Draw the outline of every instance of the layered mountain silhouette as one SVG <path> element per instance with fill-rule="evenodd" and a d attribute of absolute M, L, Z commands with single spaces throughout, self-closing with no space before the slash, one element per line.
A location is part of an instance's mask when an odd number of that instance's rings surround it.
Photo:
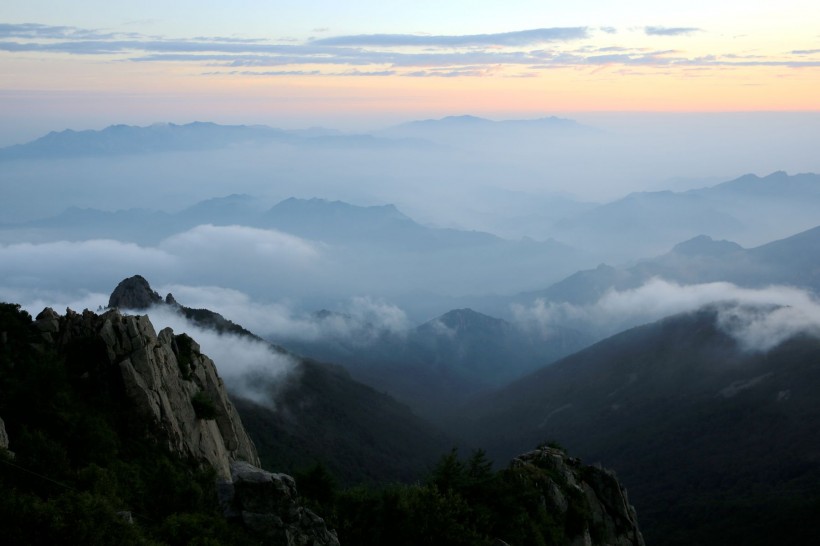
<path fill-rule="evenodd" d="M 816 291 L 820 290 L 820 226 L 800 233 L 753 248 L 744 248 L 733 242 L 700 235 L 677 245 L 669 252 L 656 258 L 643 260 L 631 267 L 617 268 L 603 264 L 594 269 L 580 271 L 544 290 L 519 295 L 514 301 L 524 302 L 540 299 L 550 302 L 584 305 L 594 303 L 609 290 L 624 290 L 637 288 L 653 278 L 661 278 L 683 284 L 692 284 L 714 282 L 730 282 L 744 287 L 757 288 L 778 284 L 800 287 Z"/>
<path fill-rule="evenodd" d="M 463 115 L 407 122 L 384 130 L 376 134 L 396 138 L 414 138 L 459 147 L 490 149 L 512 143 L 527 143 L 545 139 L 561 138 L 594 134 L 598 131 L 573 120 L 554 116 L 535 119 L 517 120 L 504 120 L 496 121 L 470 115 Z"/>
<path fill-rule="evenodd" d="M 676 243 L 703 234 L 719 239 L 740 240 L 745 243 L 757 244 L 810 228 L 817 224 L 816 212 L 820 206 L 820 175 L 814 174 L 789 175 L 783 172 L 776 172 L 764 177 L 749 175 L 711 187 L 683 192 L 668 191 L 635 193 L 556 223 L 553 230 L 553 237 L 569 244 L 590 250 L 594 249 L 614 260 L 636 259 L 657 254 Z"/>
<path fill-rule="evenodd" d="M 317 128 L 306 130 L 284 130 L 261 125 L 223 125 L 211 122 L 193 122 L 188 124 L 160 123 L 147 126 L 113 125 L 100 130 L 71 130 L 55 131 L 28 143 L 10 146 L 0 149 L 0 160 L 36 159 L 127 155 L 190 151 L 206 151 L 241 145 L 275 143 L 327 147 L 348 147 L 365 148 L 374 147 L 417 146 L 424 143 L 382 138 L 369 135 L 344 135 L 332 130 Z"/>

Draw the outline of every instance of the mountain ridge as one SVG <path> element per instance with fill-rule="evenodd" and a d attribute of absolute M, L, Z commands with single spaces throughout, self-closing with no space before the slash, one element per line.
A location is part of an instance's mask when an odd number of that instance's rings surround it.
<path fill-rule="evenodd" d="M 537 438 L 549 437 L 583 457 L 617 469 L 642 517 L 642 529 L 649 543 L 680 544 L 771 544 L 794 519 L 801 522 L 788 531 L 790 543 L 807 543 L 806 519 L 820 497 L 804 493 L 820 482 L 820 443 L 810 431 L 820 415 L 813 393 L 820 384 L 817 361 L 820 356 L 820 337 L 800 332 L 766 351 L 747 350 L 728 331 L 732 319 L 744 325 L 743 315 L 769 313 L 773 310 L 721 304 L 668 318 L 614 335 L 498 390 L 478 398 L 464 407 L 456 428 L 469 431 L 468 440 L 486 446 L 490 454 L 499 458 Z"/>

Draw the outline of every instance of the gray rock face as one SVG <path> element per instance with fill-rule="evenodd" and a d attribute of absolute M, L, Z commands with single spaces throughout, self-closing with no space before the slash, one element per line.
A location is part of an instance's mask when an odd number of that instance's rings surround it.
<path fill-rule="evenodd" d="M 220 485 L 220 500 L 227 516 L 240 519 L 247 529 L 255 535 L 277 544 L 292 546 L 340 546 L 335 530 L 328 530 L 324 520 L 308 509 L 300 506 L 294 479 L 287 475 L 270 473 L 245 462 L 237 461 L 231 464 L 231 480 Z"/>
<path fill-rule="evenodd" d="M 231 474 L 230 466 L 232 461 L 243 460 L 258 465 L 259 461 L 256 451 L 228 397 L 213 361 L 201 353 L 198 344 L 185 334 L 175 335 L 169 327 L 157 334 L 147 316 L 123 316 L 115 308 L 100 315 L 87 311 L 81 314 L 68 310 L 63 317 L 47 307 L 35 320 L 45 340 L 59 349 L 78 339 L 100 341 L 105 353 L 97 357 L 108 361 L 103 364 L 114 367 L 121 379 L 125 395 L 136 411 L 154 425 L 156 437 L 167 443 L 169 451 L 213 467 L 221 479 L 228 479 Z"/>
<path fill-rule="evenodd" d="M 139 275 L 135 275 L 120 282 L 111 294 L 107 308 L 117 308 L 126 309 L 143 310 L 148 308 L 155 304 L 162 303 L 163 300 L 158 293 L 152 290 L 147 280 Z"/>
<path fill-rule="evenodd" d="M 583 516 L 583 524 L 572 539 L 572 545 L 644 546 L 644 541 L 638 526 L 635 510 L 629 503 L 626 491 L 621 485 L 613 472 L 599 467 L 582 465 L 579 459 L 569 457 L 560 449 L 546 447 L 523 454 L 512 461 L 513 468 L 531 470 L 528 475 L 533 476 L 544 495 L 544 501 L 549 509 L 567 517 L 580 521 L 579 515 Z"/>

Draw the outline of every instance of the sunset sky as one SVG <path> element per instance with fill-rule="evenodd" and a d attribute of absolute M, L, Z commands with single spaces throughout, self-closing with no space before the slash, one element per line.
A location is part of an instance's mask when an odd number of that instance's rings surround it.
<path fill-rule="evenodd" d="M 583 1 L 562 4 L 542 1 L 425 0 L 333 2 L 329 0 L 204 2 L 144 0 L 140 2 L 9 0 L 0 11 L 0 122 L 5 126 L 3 138 L 17 129 L 21 140 L 45 129 L 98 127 L 113 123 L 208 120 L 230 123 L 263 123 L 290 128 L 321 123 L 342 128 L 371 127 L 408 119 L 467 113 L 492 117 L 522 117 L 579 112 L 642 111 L 820 111 L 820 3 L 814 1 L 753 1 L 623 2 Z"/>

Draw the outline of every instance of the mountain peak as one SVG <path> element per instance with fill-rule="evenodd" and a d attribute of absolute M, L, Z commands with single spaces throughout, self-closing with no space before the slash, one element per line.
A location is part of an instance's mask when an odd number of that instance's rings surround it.
<path fill-rule="evenodd" d="M 734 242 L 726 240 L 721 240 L 717 241 L 706 235 L 700 235 L 678 244 L 672 249 L 672 253 L 687 256 L 704 256 L 721 257 L 744 249 L 740 245 Z"/>
<path fill-rule="evenodd" d="M 159 294 L 151 289 L 150 285 L 146 279 L 140 275 L 135 275 L 120 282 L 111 294 L 108 305 L 109 308 L 120 308 L 140 310 L 146 309 L 155 304 L 162 303 L 163 301 Z"/>
<path fill-rule="evenodd" d="M 481 313 L 469 308 L 463 308 L 449 311 L 434 320 L 451 329 L 460 330 L 480 328 L 485 329 L 498 329 L 503 328 L 508 324 L 504 320 Z"/>

